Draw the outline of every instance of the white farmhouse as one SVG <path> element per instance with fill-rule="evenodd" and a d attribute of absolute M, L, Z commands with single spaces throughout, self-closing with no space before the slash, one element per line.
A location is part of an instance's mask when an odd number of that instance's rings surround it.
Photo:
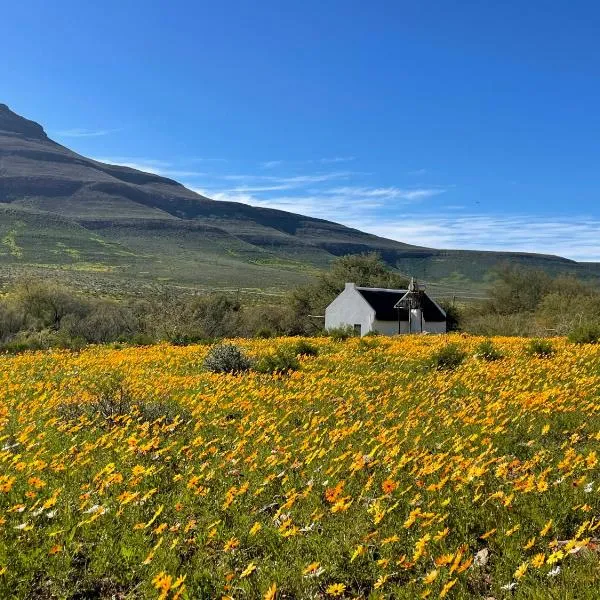
<path fill-rule="evenodd" d="M 325 329 L 332 329 L 342 327 L 352 327 L 356 333 L 363 336 L 372 331 L 386 335 L 429 332 L 434 333 L 446 333 L 446 312 L 412 280 L 408 290 L 358 287 L 353 283 L 346 283 L 344 289 L 325 310 Z"/>

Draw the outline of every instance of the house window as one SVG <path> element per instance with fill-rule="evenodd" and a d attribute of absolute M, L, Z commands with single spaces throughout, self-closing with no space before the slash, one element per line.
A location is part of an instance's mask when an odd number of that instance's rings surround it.
<path fill-rule="evenodd" d="M 354 330 L 354 334 L 358 336 L 362 335 L 361 334 L 361 324 L 354 324 L 353 328 Z"/>

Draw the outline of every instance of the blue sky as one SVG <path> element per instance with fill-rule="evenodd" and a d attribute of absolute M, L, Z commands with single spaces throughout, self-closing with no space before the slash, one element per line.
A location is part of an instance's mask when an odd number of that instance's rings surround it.
<path fill-rule="evenodd" d="M 329 0 L 220 2 L 109 0 L 99 3 L 64 0 L 6 0 L 0 25 L 0 102 L 43 124 L 51 137 L 85 155 L 134 166 L 170 176 L 211 197 L 283 209 L 326 218 L 403 241 L 436 247 L 521 250 L 554 253 L 580 260 L 600 260 L 600 42 L 600 5 L 591 1 L 520 2 L 380 1 Z"/>

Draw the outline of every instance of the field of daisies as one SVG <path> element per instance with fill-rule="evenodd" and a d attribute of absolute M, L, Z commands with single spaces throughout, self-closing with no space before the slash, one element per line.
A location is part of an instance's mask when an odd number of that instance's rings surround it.
<path fill-rule="evenodd" d="M 515 338 L 484 339 L 455 335 L 304 340 L 292 369 L 214 374 L 204 364 L 210 346 L 92 347 L 79 352 L 51 351 L 0 357 L 0 597 L 32 599 L 143 598 L 179 599 L 480 598 L 597 598 L 600 575 L 600 345 L 570 343 L 563 339 L 533 342 Z M 294 348 L 297 339 L 233 340 L 251 362 Z"/>

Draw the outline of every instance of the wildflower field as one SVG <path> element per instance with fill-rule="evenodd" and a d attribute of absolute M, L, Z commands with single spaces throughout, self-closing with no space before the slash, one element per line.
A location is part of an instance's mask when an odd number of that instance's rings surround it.
<path fill-rule="evenodd" d="M 496 337 L 493 353 L 480 351 L 482 339 L 455 335 L 333 340 L 325 338 L 308 339 L 319 355 L 300 357 L 300 369 L 286 374 L 213 374 L 202 368 L 208 346 L 124 348 L 93 347 L 79 352 L 53 351 L 0 357 L 0 598 L 325 598 L 597 598 L 600 575 L 600 347 L 552 340 L 552 352 L 528 352 L 528 340 Z M 290 339 L 235 341 L 253 359 L 295 342 Z M 463 361 L 432 363 L 431 357 L 450 341 L 465 353 Z"/>

